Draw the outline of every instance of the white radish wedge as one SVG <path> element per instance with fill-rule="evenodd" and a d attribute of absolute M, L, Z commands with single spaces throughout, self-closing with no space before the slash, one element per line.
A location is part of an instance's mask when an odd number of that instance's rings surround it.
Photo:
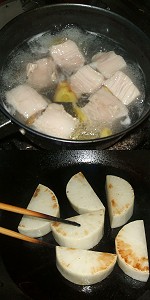
<path fill-rule="evenodd" d="M 132 187 L 127 181 L 122 178 L 115 176 L 111 175 L 107 175 L 106 178 L 106 192 L 108 208 L 110 220 L 110 224 L 111 228 L 115 228 L 124 225 L 131 217 L 133 213 L 134 203 L 134 192 Z"/>
<path fill-rule="evenodd" d="M 60 212 L 59 211 L 59 206 L 58 201 L 53 191 L 51 190 L 47 187 L 41 184 L 39 184 L 36 189 L 28 205 L 27 209 L 47 214 L 54 216 L 59 217 Z M 41 219 L 36 217 L 32 217 L 24 215 L 21 220 L 18 227 L 18 231 L 21 233 L 30 237 L 40 237 L 44 235 L 45 235 L 51 231 L 51 222 L 46 220 Z"/>
<path fill-rule="evenodd" d="M 102 209 L 105 211 L 105 208 L 101 201 L 94 191 L 90 184 L 89 183 L 86 179 L 84 175 L 80 172 L 72 176 L 67 185 L 66 189 L 66 193 L 69 201 L 74 210 L 80 214 L 84 214 L 85 213 Z"/>
<path fill-rule="evenodd" d="M 87 250 L 69 248 L 57 246 L 56 249 L 56 264 L 59 271 L 63 277 L 72 282 L 79 285 L 89 285 L 97 283 L 101 281 L 107 277 L 112 271 L 115 265 L 117 256 L 114 254 L 108 253 L 98 252 Z"/>
<path fill-rule="evenodd" d="M 144 224 L 143 220 L 139 220 L 128 223 L 124 226 L 119 232 L 115 239 L 116 253 L 118 257 L 118 263 L 123 272 L 134 279 L 144 282 L 148 281 L 149 273 L 149 264 L 147 246 Z"/>
<path fill-rule="evenodd" d="M 74 248 L 87 249 L 93 248 L 96 244 L 97 245 L 102 238 L 104 233 L 104 212 L 105 211 L 101 210 L 100 211 L 83 214 L 68 218 L 67 220 L 74 221 L 80 224 L 82 226 L 78 227 L 69 225 L 61 223 L 56 222 L 52 222 L 51 225 L 52 233 L 57 243 L 61 246 Z"/>

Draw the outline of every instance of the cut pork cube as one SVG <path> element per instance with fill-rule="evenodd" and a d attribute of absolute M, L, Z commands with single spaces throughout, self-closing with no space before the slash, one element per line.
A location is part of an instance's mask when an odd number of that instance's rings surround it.
<path fill-rule="evenodd" d="M 116 72 L 126 67 L 126 63 L 122 56 L 118 55 L 113 51 L 109 51 L 111 52 L 100 52 L 93 56 L 92 61 L 92 62 L 91 66 L 101 73 L 102 73 L 105 78 L 109 78 Z"/>
<path fill-rule="evenodd" d="M 94 92 L 100 88 L 102 84 L 104 79 L 103 75 L 93 69 L 88 65 L 86 65 L 81 68 L 74 74 L 71 76 L 70 81 L 71 88 L 75 94 L 79 97 L 83 94 L 90 94 Z"/>
<path fill-rule="evenodd" d="M 56 66 L 52 58 L 44 58 L 39 60 L 38 60 L 34 63 L 28 63 L 26 69 L 27 79 L 27 83 L 34 88 L 38 90 L 43 90 L 41 89 L 49 88 L 52 84 L 56 82 L 58 78 L 58 74 L 57 71 Z"/>
<path fill-rule="evenodd" d="M 56 249 L 56 264 L 58 269 L 62 276 L 63 276 L 68 280 L 76 284 L 81 285 L 89 285 L 94 284 L 100 282 L 108 276 L 112 272 L 115 265 L 117 256 L 115 254 L 109 253 L 99 252 L 87 250 L 77 249 L 70 248 L 57 246 Z"/>
<path fill-rule="evenodd" d="M 89 101 L 83 108 L 81 108 L 84 113 L 86 114 L 87 118 L 91 121 L 101 122 L 108 123 L 108 124 L 120 118 L 127 117 L 128 115 L 128 111 L 127 107 L 104 87 L 100 88 L 97 92 L 90 96 Z"/>
<path fill-rule="evenodd" d="M 54 60 L 57 65 L 66 73 L 70 75 L 71 74 L 74 72 L 76 72 L 79 68 L 83 66 L 85 62 L 84 56 L 83 56 L 75 42 L 71 41 L 72 40 L 68 40 L 63 43 L 55 45 L 53 45 L 50 49 L 50 53 Z"/>
<path fill-rule="evenodd" d="M 73 221 L 78 223 L 82 226 L 79 227 L 73 226 L 62 223 L 54 222 L 51 223 L 52 235 L 53 233 L 54 238 L 59 245 L 62 246 L 73 248 L 84 249 L 90 249 L 97 245 L 99 243 L 103 236 L 104 232 L 104 210 L 98 210 L 100 211 L 96 211 L 68 218 L 67 220 Z"/>
<path fill-rule="evenodd" d="M 57 198 L 53 191 L 51 190 L 47 187 L 41 184 L 39 184 L 36 189 L 27 207 L 27 209 L 54 216 L 59 217 L 60 214 L 59 205 Z M 51 231 L 51 222 L 40 218 L 24 215 L 21 220 L 18 227 L 18 230 L 20 233 L 30 237 L 40 237 L 44 235 L 45 235 Z"/>
<path fill-rule="evenodd" d="M 48 135 L 66 139 L 70 138 L 71 135 L 78 123 L 78 120 L 66 112 L 63 106 L 63 105 L 52 103 L 48 105 L 48 106 L 41 116 L 38 117 L 40 118 L 37 118 L 33 124 L 33 125 L 35 129 Z"/>
<path fill-rule="evenodd" d="M 118 71 L 110 78 L 105 81 L 104 80 L 104 85 L 124 104 L 127 105 L 129 104 L 137 98 L 140 94 L 139 90 L 138 89 L 134 84 L 130 78 L 125 74 L 121 71 Z"/>
<path fill-rule="evenodd" d="M 35 90 L 31 87 L 27 85 L 23 84 L 25 85 L 20 85 L 6 92 L 6 97 L 7 103 L 11 105 L 13 109 L 22 115 L 25 119 L 26 120 L 37 114 L 42 111 L 46 108 L 48 104 L 46 100 Z"/>

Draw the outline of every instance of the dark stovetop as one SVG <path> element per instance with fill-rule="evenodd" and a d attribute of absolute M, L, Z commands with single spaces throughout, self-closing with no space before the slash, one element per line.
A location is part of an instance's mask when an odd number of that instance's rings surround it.
<path fill-rule="evenodd" d="M 69 0 L 37 0 L 22 0 L 22 6 L 25 11 L 33 7 L 33 8 L 45 5 L 60 3 L 77 3 L 86 4 L 103 8 L 117 13 L 126 18 L 132 22 L 136 25 L 150 37 L 150 0 L 89 0 L 75 0 L 77 1 Z M 136 129 L 114 145 L 109 149 L 114 150 L 120 150 L 143 149 L 150 149 L 150 118 L 141 125 Z M 0 139 L 0 150 L 9 150 L 13 149 L 28 150 L 36 149 L 38 148 L 18 132 L 4 139 Z M 32 2 L 32 6 L 28 4 Z"/>

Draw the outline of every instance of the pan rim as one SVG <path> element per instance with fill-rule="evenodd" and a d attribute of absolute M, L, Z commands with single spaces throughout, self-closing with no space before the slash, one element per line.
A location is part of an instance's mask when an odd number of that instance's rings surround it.
<path fill-rule="evenodd" d="M 69 151 L 68 149 L 67 154 L 68 152 L 70 156 L 68 157 L 66 162 L 63 165 L 63 161 L 60 163 L 61 167 L 65 168 L 67 167 L 71 167 L 78 164 L 80 165 L 82 164 L 91 166 L 92 165 L 99 165 L 103 162 L 102 166 L 112 166 L 114 169 L 116 161 L 120 162 L 119 163 L 119 167 L 116 168 L 120 168 L 120 164 L 124 163 L 123 169 L 122 169 L 125 173 L 129 172 L 130 169 L 132 169 L 134 165 L 134 161 L 132 161 L 131 157 L 136 156 L 140 158 L 140 156 L 144 154 L 143 159 L 146 160 L 148 156 L 149 158 L 150 153 L 146 150 L 141 154 L 141 151 L 136 151 L 135 156 L 133 152 L 127 153 L 130 151 L 117 151 L 117 153 L 113 153 L 113 151 L 107 151 L 89 150 L 83 151 L 85 150 L 81 150 Z M 67 157 L 66 152 L 66 150 L 65 150 L 61 152 L 59 151 L 53 151 L 52 153 L 52 158 L 56 157 L 55 158 L 56 163 L 59 158 L 61 161 L 64 155 Z M 20 291 L 22 291 L 14 282 L 9 276 L 9 272 L 6 280 L 10 279 L 10 282 L 12 282 L 14 286 L 14 293 L 16 289 L 16 295 Z M 25 153 L 19 152 L 19 157 L 23 157 L 25 155 L 26 159 L 30 156 L 29 152 Z M 31 298 L 24 298 L 29 296 L 22 294 L 24 295 L 20 295 L 20 298 L 15 297 L 15 300 L 20 300 L 29 299 Z M 33 156 L 38 157 L 42 160 L 43 153 L 38 153 L 40 152 L 32 153 Z M 144 179 L 150 180 L 150 178 L 146 178 L 146 173 L 144 178 L 144 176 L 143 175 L 143 180 L 146 184 L 146 187 L 148 184 L 147 180 L 146 183 Z M 11 159 L 12 158 L 16 156 L 18 157 L 18 153 L 17 152 L 13 154 L 10 154 Z M 2 159 L 7 158 L 8 153 L 3 153 L 2 155 Z M 128 157 L 128 154 L 130 158 L 129 161 L 125 161 L 124 156 Z M 139 167 L 136 167 L 136 173 L 139 172 Z M 69 162 L 69 157 L 73 158 L 70 164 Z M 47 157 L 50 157 L 51 154 L 47 153 Z M 0 268 L 1 266 L 1 255 L 0 257 Z M 127 166 L 129 169 L 127 172 L 126 170 Z M 55 163 L 52 168 L 54 169 L 55 167 Z M 134 175 L 134 169 L 133 171 L 132 178 Z M 1 285 L 0 287 L 0 294 L 1 292 Z M 2 264 L 5 266 L 2 260 Z M 45 159 L 46 162 L 46 156 L 44 159 Z M 138 180 L 139 182 L 139 177 Z M 9 297 L 8 300 L 10 299 Z"/>
<path fill-rule="evenodd" d="M 148 101 L 145 111 L 143 111 L 140 117 L 133 123 L 119 132 L 107 137 L 92 139 L 82 140 L 70 139 L 66 139 L 53 136 L 40 132 L 30 127 L 18 120 L 12 115 L 8 112 L 4 106 L 4 103 L 0 103 L 0 109 L 3 114 L 14 124 L 17 124 L 21 133 L 26 134 L 26 132 L 33 135 L 38 136 L 44 139 L 64 144 L 77 144 L 82 145 L 98 143 L 111 141 L 118 138 L 118 139 L 121 138 L 142 124 L 150 115 L 150 104 Z M 148 43 L 150 43 L 150 39 L 139 27 L 129 20 L 119 14 L 109 10 L 91 5 L 84 4 L 70 3 L 61 3 L 57 4 L 47 5 L 44 6 L 35 8 L 29 11 L 24 12 L 16 17 L 5 25 L 0 31 L 0 38 L 8 28 L 14 23 L 21 19 L 22 15 L 29 15 L 41 10 L 47 10 L 47 8 L 51 10 L 59 8 L 66 9 L 79 8 L 85 10 L 83 9 L 91 10 L 104 13 L 120 21 L 121 22 L 125 22 L 126 26 L 133 28 L 134 31 L 142 35 Z"/>

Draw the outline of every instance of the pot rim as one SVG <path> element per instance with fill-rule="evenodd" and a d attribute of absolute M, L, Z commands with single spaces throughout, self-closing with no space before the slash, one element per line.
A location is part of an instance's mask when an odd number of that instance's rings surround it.
<path fill-rule="evenodd" d="M 46 134 L 38 131 L 22 123 L 18 120 L 6 110 L 4 106 L 0 102 L 0 109 L 5 116 L 13 123 L 17 124 L 19 127 L 20 131 L 24 132 L 25 135 L 26 131 L 32 134 L 39 136 L 48 140 L 52 140 L 57 142 L 75 144 L 90 144 L 99 142 L 103 142 L 112 140 L 118 137 L 121 137 L 125 135 L 129 132 L 130 132 L 137 127 L 145 120 L 147 119 L 150 114 L 150 103 L 148 103 L 148 107 L 146 111 L 140 116 L 138 120 L 134 122 L 131 126 L 129 124 L 129 127 L 124 129 L 119 132 L 107 137 L 93 139 L 81 140 L 65 139 L 52 136 Z M 150 42 L 150 40 L 146 34 L 137 26 L 129 20 L 126 18 L 112 11 L 102 8 L 86 4 L 68 3 L 57 3 L 59 4 L 45 5 L 41 7 L 35 8 L 29 11 L 24 12 L 20 14 L 6 24 L 0 31 L 0 35 L 4 33 L 2 32 L 8 29 L 15 21 L 21 19 L 22 15 L 26 14 L 32 14 L 32 13 L 42 9 L 43 10 L 48 8 L 52 10 L 54 8 L 72 8 L 76 7 L 84 9 L 89 9 L 95 11 L 99 11 L 105 13 L 114 17 L 123 22 L 127 22 L 126 23 L 128 26 L 133 27 L 134 30 L 139 32 L 146 39 Z"/>
<path fill-rule="evenodd" d="M 2 112 L 7 117 L 12 121 L 10 122 L 17 124 L 19 127 L 20 132 L 24 135 L 26 134 L 26 131 L 33 135 L 33 134 L 42 138 L 44 138 L 48 140 L 52 140 L 57 142 L 75 144 L 93 144 L 93 143 L 109 141 L 117 138 L 118 137 L 122 137 L 128 133 L 129 132 L 130 132 L 137 127 L 142 123 L 149 117 L 150 113 L 150 111 L 149 111 L 141 118 L 131 126 L 115 134 L 112 134 L 111 136 L 100 138 L 94 139 L 80 140 L 66 139 L 60 138 L 53 136 L 48 135 L 41 132 L 37 131 L 22 123 L 9 114 L 1 104 L 0 105 L 1 106 L 0 108 Z"/>

